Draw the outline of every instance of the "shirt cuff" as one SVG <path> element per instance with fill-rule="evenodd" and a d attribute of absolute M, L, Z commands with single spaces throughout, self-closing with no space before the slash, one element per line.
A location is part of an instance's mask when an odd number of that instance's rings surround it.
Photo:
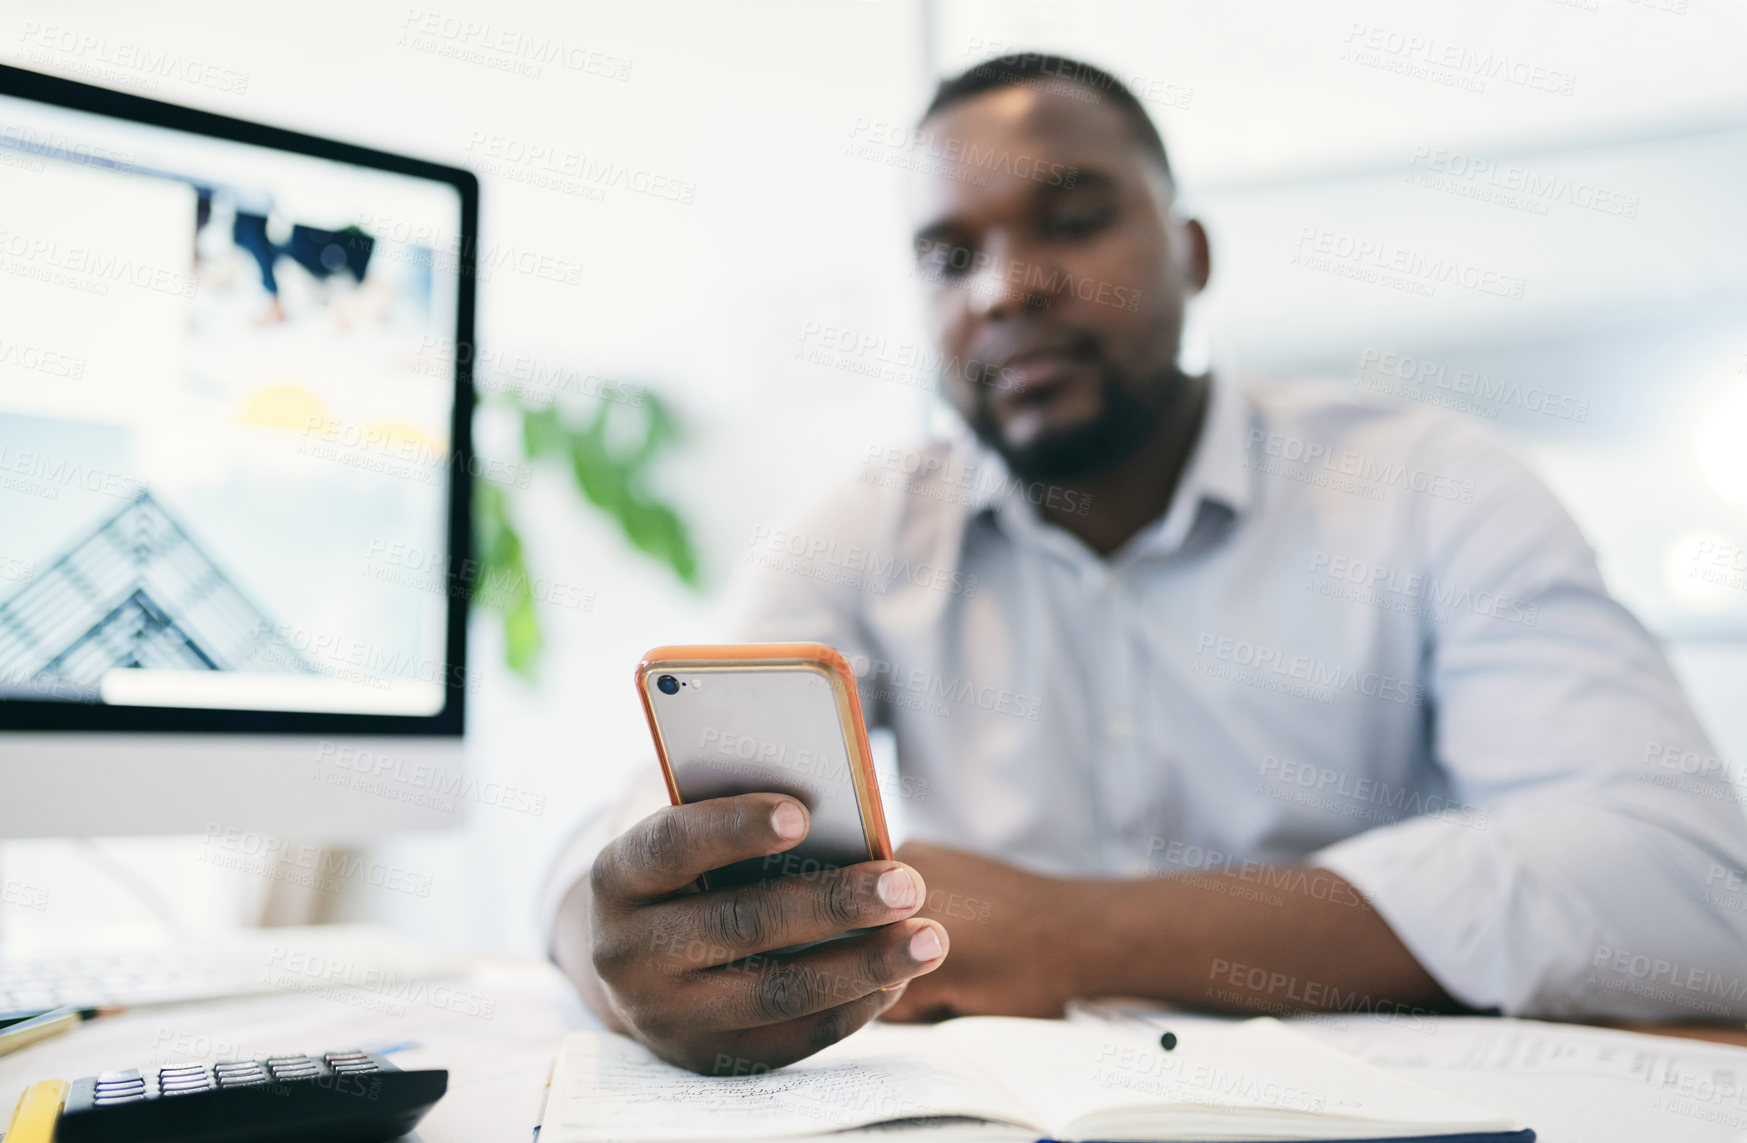
<path fill-rule="evenodd" d="M 1307 864 L 1329 869 L 1356 887 L 1424 968 L 1456 1000 L 1473 1008 L 1502 1010 L 1506 1015 L 1559 1015 L 1569 999 L 1547 994 L 1580 967 L 1584 951 L 1595 946 L 1596 924 L 1575 888 L 1563 886 L 1555 871 L 1528 859 L 1506 825 L 1496 818 L 1479 825 L 1434 817 L 1420 817 L 1362 833 L 1334 844 L 1308 857 Z"/>
<path fill-rule="evenodd" d="M 589 874 L 596 856 L 606 844 L 647 815 L 670 803 L 660 772 L 651 768 L 652 772 L 640 772 L 617 799 L 610 801 L 580 822 L 550 864 L 540 892 L 537 905 L 540 930 L 544 935 L 547 955 L 551 955 L 553 937 L 560 907 L 573 886 Z"/>

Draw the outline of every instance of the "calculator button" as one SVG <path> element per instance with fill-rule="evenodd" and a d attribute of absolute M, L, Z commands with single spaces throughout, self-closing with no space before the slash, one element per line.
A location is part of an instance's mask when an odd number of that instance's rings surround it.
<path fill-rule="evenodd" d="M 123 1094 L 101 1094 L 95 1097 L 92 1103 L 96 1106 L 106 1106 L 129 1103 L 137 1101 L 143 1101 L 144 1097 L 143 1091 Z"/>
<path fill-rule="evenodd" d="M 268 1077 L 263 1073 L 237 1073 L 233 1074 L 219 1075 L 218 1085 L 223 1088 L 243 1087 L 264 1084 L 268 1083 Z"/>
<path fill-rule="evenodd" d="M 101 1085 L 107 1083 L 129 1081 L 143 1081 L 142 1073 L 138 1068 L 108 1071 L 100 1073 L 96 1078 L 97 1083 Z"/>
<path fill-rule="evenodd" d="M 350 1051 L 346 1052 L 330 1052 L 325 1054 L 323 1058 L 330 1065 L 340 1061 L 363 1060 L 367 1058 L 366 1053 L 359 1051 Z"/>
<path fill-rule="evenodd" d="M 143 1083 L 127 1086 L 96 1087 L 92 1094 L 97 1097 L 115 1097 L 135 1095 L 144 1095 L 145 1090 Z"/>
<path fill-rule="evenodd" d="M 210 1085 L 200 1084 L 202 1085 L 191 1085 L 178 1087 L 166 1088 L 161 1091 L 162 1097 L 168 1097 L 201 1092 L 212 1090 Z"/>
<path fill-rule="evenodd" d="M 158 1076 L 161 1083 L 174 1079 L 206 1075 L 205 1068 L 199 1065 L 192 1065 L 164 1068 L 160 1069 Z"/>

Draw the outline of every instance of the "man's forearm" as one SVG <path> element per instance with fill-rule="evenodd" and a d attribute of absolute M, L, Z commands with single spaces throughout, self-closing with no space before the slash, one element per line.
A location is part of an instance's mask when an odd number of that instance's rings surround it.
<path fill-rule="evenodd" d="M 1058 953 L 1078 996 L 1132 995 L 1215 1008 L 1264 1012 L 1450 1010 L 1455 1004 L 1352 885 L 1328 870 L 1299 867 L 1268 867 L 1239 874 L 1188 874 L 1138 880 L 1073 881 L 1062 885 Z"/>

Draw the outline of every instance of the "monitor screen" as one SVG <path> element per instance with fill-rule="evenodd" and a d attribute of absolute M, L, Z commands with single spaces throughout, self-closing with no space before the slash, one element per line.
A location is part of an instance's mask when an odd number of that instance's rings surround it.
<path fill-rule="evenodd" d="M 10 70 L 0 78 L 0 409 L 0 725 L 27 728 L 290 730 L 458 731 L 462 696 L 469 395 L 463 362 L 472 339 L 471 248 L 477 186 L 465 172 Z"/>

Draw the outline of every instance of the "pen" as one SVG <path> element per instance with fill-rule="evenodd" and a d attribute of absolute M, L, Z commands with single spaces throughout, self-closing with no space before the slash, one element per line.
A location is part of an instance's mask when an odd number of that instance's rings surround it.
<path fill-rule="evenodd" d="M 380 1047 L 374 1047 L 366 1046 L 360 1049 L 369 1053 L 384 1056 L 407 1050 L 423 1047 L 419 1041 L 403 1041 Z"/>
<path fill-rule="evenodd" d="M 83 1020 L 80 1009 L 65 1007 L 20 1020 L 0 1030 L 0 1055 L 11 1053 L 39 1041 L 68 1031 Z"/>
<path fill-rule="evenodd" d="M 66 1010 L 64 1006 L 56 1009 L 38 1009 L 22 1010 L 0 1013 L 0 1031 L 4 1031 L 10 1026 L 23 1021 L 39 1018 L 50 1013 Z M 113 1015 L 125 1010 L 118 1007 L 87 1007 L 75 1009 L 81 1020 L 88 1020 L 101 1016 Z"/>

